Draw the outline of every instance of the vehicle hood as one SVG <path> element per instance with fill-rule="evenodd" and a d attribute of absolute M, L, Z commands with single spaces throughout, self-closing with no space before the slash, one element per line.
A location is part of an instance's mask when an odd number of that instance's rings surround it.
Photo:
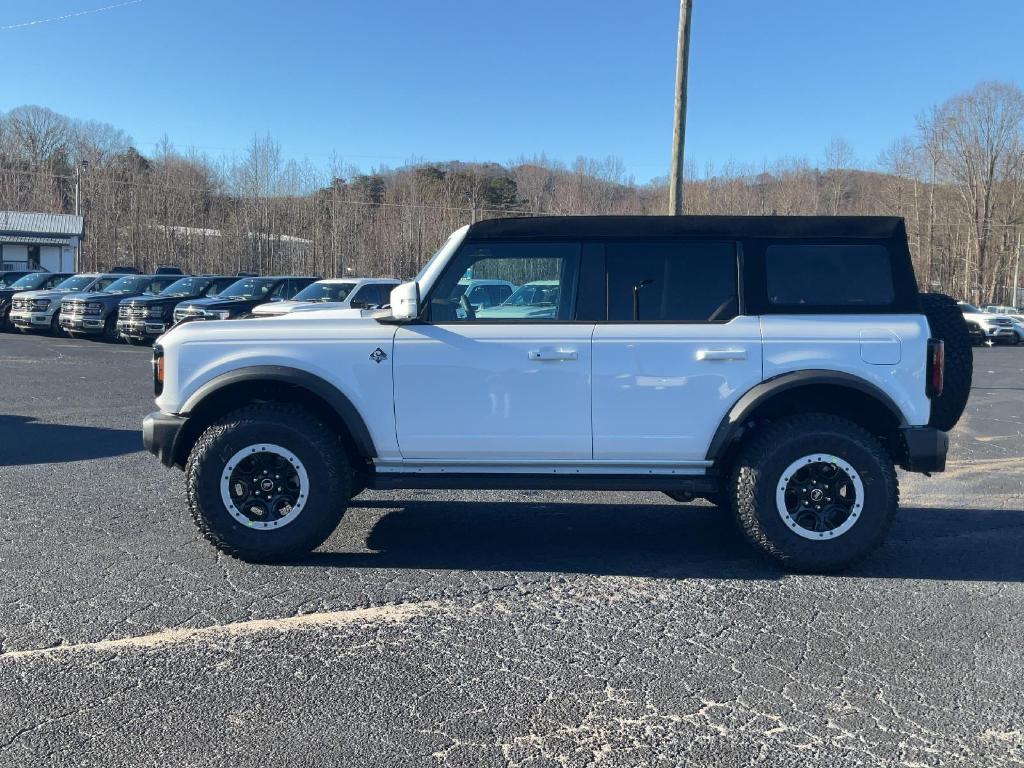
<path fill-rule="evenodd" d="M 15 294 L 21 299 L 30 299 L 34 300 L 45 299 L 61 299 L 79 295 L 81 294 L 63 291 L 57 291 L 49 289 L 40 290 L 22 291 Z"/>
<path fill-rule="evenodd" d="M 92 291 L 94 292 L 87 292 L 72 294 L 74 298 L 78 300 L 95 301 L 109 301 L 115 299 L 122 299 L 127 297 L 123 294 L 111 294 L 104 292 Z"/>
<path fill-rule="evenodd" d="M 228 308 L 243 306 L 250 304 L 258 304 L 267 301 L 266 299 L 232 298 L 205 297 L 203 298 L 187 299 L 182 301 L 182 306 L 192 306 L 205 309 Z"/>
<path fill-rule="evenodd" d="M 362 332 L 379 337 L 382 325 L 371 318 L 354 318 L 350 316 L 338 316 L 337 311 L 289 313 L 286 318 L 274 317 L 253 318 L 179 323 L 160 337 L 159 342 L 165 349 L 197 343 L 220 343 L 229 341 L 238 343 L 279 341 L 283 343 L 329 339 L 338 334 L 342 328 L 346 331 Z"/>
<path fill-rule="evenodd" d="M 278 315 L 290 313 L 296 311 L 331 309 L 350 309 L 346 302 L 327 302 L 299 301 L 289 300 L 280 302 L 269 302 L 254 308 L 253 313 L 259 315 Z"/>
<path fill-rule="evenodd" d="M 159 304 L 176 304 L 184 302 L 191 302 L 197 297 L 193 296 L 169 296 L 147 295 L 139 295 L 122 299 L 122 304 L 127 304 L 136 306 L 145 305 L 147 306 Z"/>

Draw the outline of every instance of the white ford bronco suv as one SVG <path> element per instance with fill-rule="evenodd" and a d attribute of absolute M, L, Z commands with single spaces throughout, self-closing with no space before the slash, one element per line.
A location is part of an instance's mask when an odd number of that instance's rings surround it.
<path fill-rule="evenodd" d="M 950 430 L 963 412 L 971 378 L 971 345 L 962 315 L 952 298 L 918 292 L 902 219 L 886 217 L 598 217 L 516 218 L 482 221 L 456 231 L 413 280 L 392 290 L 390 307 L 366 318 L 335 317 L 330 309 L 280 318 L 182 324 L 164 334 L 153 349 L 157 411 L 143 421 L 144 444 L 167 465 L 185 469 L 189 509 L 205 536 L 229 555 L 255 561 L 291 560 L 319 546 L 337 525 L 351 498 L 365 488 L 572 489 L 662 491 L 683 502 L 702 496 L 734 515 L 753 544 L 791 569 L 834 572 L 863 558 L 883 539 L 899 505 L 896 468 L 927 473 L 944 470 Z M 531 304 L 478 315 L 459 284 L 466 274 L 521 285 L 540 283 L 558 300 L 541 316 Z"/>

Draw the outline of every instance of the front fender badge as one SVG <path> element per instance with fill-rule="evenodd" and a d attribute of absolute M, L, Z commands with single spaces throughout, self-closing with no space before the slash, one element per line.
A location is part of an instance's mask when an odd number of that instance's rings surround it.
<path fill-rule="evenodd" d="M 369 355 L 370 359 L 379 364 L 388 358 L 387 354 L 379 347 L 378 347 Z"/>

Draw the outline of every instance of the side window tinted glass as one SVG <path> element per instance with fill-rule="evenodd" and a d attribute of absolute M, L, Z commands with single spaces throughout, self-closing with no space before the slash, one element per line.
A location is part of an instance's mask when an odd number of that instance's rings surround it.
<path fill-rule="evenodd" d="M 608 299 L 608 317 L 609 321 L 726 322 L 738 313 L 736 250 L 732 243 L 644 242 L 606 244 Z"/>
<path fill-rule="evenodd" d="M 835 307 L 882 306 L 891 304 L 895 297 L 892 269 L 888 251 L 883 245 L 772 245 L 765 250 L 766 284 L 769 302 L 774 305 L 787 306 L 826 306 Z"/>
<path fill-rule="evenodd" d="M 464 245 L 446 269 L 432 292 L 429 304 L 429 317 L 434 322 L 455 322 L 475 319 L 513 322 L 522 321 L 555 320 L 563 321 L 573 319 L 579 264 L 580 246 L 575 243 L 469 243 Z M 543 302 L 514 301 L 519 289 L 539 281 L 552 288 Z"/>

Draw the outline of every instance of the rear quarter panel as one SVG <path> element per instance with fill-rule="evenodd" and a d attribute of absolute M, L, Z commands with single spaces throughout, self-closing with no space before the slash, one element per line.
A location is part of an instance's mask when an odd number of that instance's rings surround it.
<path fill-rule="evenodd" d="M 819 315 L 764 315 L 761 319 L 763 343 L 763 372 L 765 380 L 790 372 L 812 369 L 838 371 L 862 378 L 878 387 L 894 401 L 910 425 L 926 425 L 930 414 L 930 402 L 925 394 L 927 354 L 927 340 L 930 334 L 926 318 L 920 315 L 884 315 L 872 314 L 850 315 L 823 314 Z"/>

